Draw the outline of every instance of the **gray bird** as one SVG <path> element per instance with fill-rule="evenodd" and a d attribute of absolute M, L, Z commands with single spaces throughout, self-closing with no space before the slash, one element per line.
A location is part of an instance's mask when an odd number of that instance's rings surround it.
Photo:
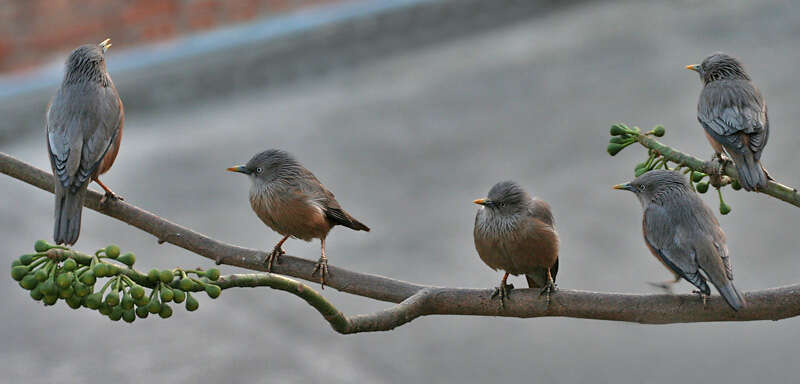
<path fill-rule="evenodd" d="M 55 210 L 54 241 L 58 244 L 74 245 L 80 233 L 81 213 L 85 194 L 90 181 L 96 181 L 106 193 L 101 203 L 108 198 L 120 198 L 97 178 L 110 169 L 118 153 L 124 122 L 123 105 L 106 67 L 104 53 L 111 45 L 109 38 L 97 45 L 84 45 L 74 50 L 67 59 L 65 75 L 56 95 L 47 109 L 46 120 L 47 146 L 55 181 Z"/>
<path fill-rule="evenodd" d="M 725 235 L 712 211 L 691 188 L 686 178 L 677 172 L 664 170 L 652 170 L 638 177 L 629 183 L 616 185 L 614 189 L 631 191 L 637 196 L 644 210 L 642 226 L 645 242 L 652 254 L 672 272 L 688 281 L 699 289 L 700 293 L 706 296 L 710 295 L 710 290 L 706 280 L 710 280 L 730 306 L 737 311 L 745 305 L 745 301 L 733 284 L 733 275 Z"/>
<path fill-rule="evenodd" d="M 555 280 L 558 270 L 558 258 L 559 238 L 554 226 L 554 219 L 548 204 L 541 199 L 533 198 L 521 187 L 513 181 L 504 181 L 494 185 L 490 190 L 487 198 L 477 199 L 473 203 L 481 205 L 476 215 L 473 235 L 476 249 L 482 261 L 494 270 L 500 269 L 506 271 L 493 297 L 499 296 L 502 304 L 514 286 L 506 283 L 509 274 L 515 275 L 525 274 L 529 288 L 542 288 L 541 294 L 547 294 L 548 303 L 550 293 L 555 290 Z"/>
<path fill-rule="evenodd" d="M 339 224 L 355 230 L 369 231 L 369 228 L 344 211 L 331 192 L 324 187 L 318 179 L 287 152 L 275 149 L 270 149 L 257 154 L 251 158 L 247 164 L 231 167 L 226 170 L 249 175 L 252 184 L 250 189 L 249 198 L 253 210 L 262 221 L 273 230 L 284 236 L 276 245 L 265 261 L 269 271 L 273 262 L 277 263 L 280 256 L 285 253 L 281 246 L 290 236 L 307 241 L 317 238 L 321 239 L 321 256 L 312 274 L 320 273 L 320 282 L 324 289 L 325 277 L 328 273 L 327 259 L 325 252 L 325 240 L 331 228 Z"/>
<path fill-rule="evenodd" d="M 704 86 L 698 101 L 698 120 L 704 129 L 708 140 L 721 160 L 723 151 L 732 158 L 739 175 L 739 181 L 742 187 L 749 191 L 764 189 L 767 185 L 768 175 L 760 163 L 761 155 L 769 136 L 769 124 L 767 116 L 767 107 L 762 95 L 738 60 L 723 53 L 714 53 L 700 64 L 690 65 L 685 68 L 698 72 Z"/>

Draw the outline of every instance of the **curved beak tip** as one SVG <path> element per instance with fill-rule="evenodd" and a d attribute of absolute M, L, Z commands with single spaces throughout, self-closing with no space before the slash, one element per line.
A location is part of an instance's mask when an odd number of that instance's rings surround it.
<path fill-rule="evenodd" d="M 232 172 L 245 173 L 245 174 L 249 173 L 246 167 L 241 165 L 237 166 L 235 166 L 227 168 L 226 170 Z"/>
<path fill-rule="evenodd" d="M 111 40 L 109 37 L 98 44 L 103 50 L 103 52 L 106 52 L 112 45 Z"/>
<path fill-rule="evenodd" d="M 696 71 L 694 72 L 699 72 L 699 65 L 697 64 L 690 64 L 692 65 L 687 65 L 685 68 L 689 70 Z"/>
<path fill-rule="evenodd" d="M 485 205 L 486 201 L 486 199 L 485 198 L 481 198 L 473 201 L 474 204 L 483 205 Z"/>
<path fill-rule="evenodd" d="M 624 183 L 622 184 L 614 185 L 612 188 L 615 190 L 629 190 L 631 189 L 629 184 Z"/>

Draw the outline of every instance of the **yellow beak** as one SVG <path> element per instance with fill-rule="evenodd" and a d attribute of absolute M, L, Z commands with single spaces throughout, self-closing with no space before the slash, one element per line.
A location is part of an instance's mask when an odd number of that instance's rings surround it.
<path fill-rule="evenodd" d="M 633 191 L 633 187 L 628 183 L 624 183 L 626 184 L 622 184 L 614 185 L 612 188 L 616 190 L 624 190 Z"/>
<path fill-rule="evenodd" d="M 700 65 L 698 64 L 694 64 L 690 65 L 687 65 L 685 68 L 689 70 L 696 71 L 694 72 L 699 72 L 700 68 Z"/>
<path fill-rule="evenodd" d="M 473 201 L 473 203 L 480 205 L 485 205 L 486 201 L 486 199 L 485 198 L 481 198 Z"/>
<path fill-rule="evenodd" d="M 236 166 L 228 168 L 227 167 L 227 171 L 242 173 L 246 174 L 250 174 L 251 172 L 247 167 L 243 165 L 238 165 L 240 166 Z"/>
<path fill-rule="evenodd" d="M 111 47 L 112 43 L 110 42 L 111 40 L 109 37 L 98 44 L 102 49 L 104 53 Z"/>

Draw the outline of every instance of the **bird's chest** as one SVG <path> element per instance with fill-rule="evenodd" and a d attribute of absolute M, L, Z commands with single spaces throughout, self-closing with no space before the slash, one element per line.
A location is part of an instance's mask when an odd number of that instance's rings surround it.
<path fill-rule="evenodd" d="M 509 218 L 506 220 L 480 220 L 475 227 L 474 239 L 477 250 L 482 261 L 494 270 L 501 269 L 506 270 L 515 269 L 515 259 L 512 248 L 514 243 L 518 240 L 518 221 L 514 218 Z"/>
<path fill-rule="evenodd" d="M 290 191 L 275 192 L 252 189 L 250 195 L 250 201 L 252 209 L 263 222 L 272 229 L 285 236 L 290 236 L 308 241 L 314 238 L 322 238 L 326 236 L 331 227 L 326 218 L 322 207 L 302 194 Z"/>

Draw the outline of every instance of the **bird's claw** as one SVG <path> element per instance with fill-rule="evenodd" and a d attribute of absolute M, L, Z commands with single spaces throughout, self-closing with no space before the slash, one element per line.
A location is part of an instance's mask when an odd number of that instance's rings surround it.
<path fill-rule="evenodd" d="M 320 280 L 321 288 L 324 289 L 325 283 L 325 277 L 329 275 L 327 259 L 320 258 L 316 264 L 311 276 L 316 276 L 318 272 L 320 275 Z"/>
<path fill-rule="evenodd" d="M 500 286 L 494 288 L 494 291 L 491 296 L 491 299 L 500 298 L 500 308 L 503 309 L 504 305 L 506 299 L 510 300 L 510 293 L 514 288 L 513 284 L 504 284 L 506 285 L 501 284 Z"/>
<path fill-rule="evenodd" d="M 546 295 L 546 302 L 548 306 L 549 306 L 551 299 L 551 294 L 555 292 L 557 289 L 555 282 L 549 281 L 541 290 L 539 296 Z"/>
<path fill-rule="evenodd" d="M 280 264 L 280 259 L 279 261 L 280 256 L 286 253 L 280 246 L 276 246 L 272 251 L 273 252 L 268 253 L 265 259 L 264 263 L 267 267 L 267 272 L 271 272 L 273 264 Z"/>
<path fill-rule="evenodd" d="M 122 201 L 125 199 L 124 198 L 117 194 L 111 191 L 107 191 L 100 200 L 99 203 L 102 207 L 106 202 L 110 200 L 115 201 Z"/>
<path fill-rule="evenodd" d="M 709 296 L 702 292 L 698 290 L 695 290 L 691 292 L 699 295 L 703 303 L 704 310 L 707 306 L 707 303 Z"/>

